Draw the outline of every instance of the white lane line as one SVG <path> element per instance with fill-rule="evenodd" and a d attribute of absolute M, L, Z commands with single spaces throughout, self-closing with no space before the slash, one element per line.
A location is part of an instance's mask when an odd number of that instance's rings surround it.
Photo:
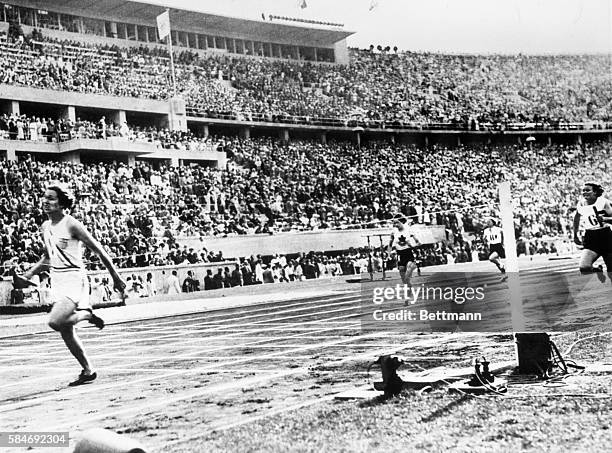
<path fill-rule="evenodd" d="M 121 388 L 125 389 L 127 385 L 135 384 L 166 379 L 172 377 L 183 376 L 202 373 L 216 367 L 220 367 L 225 363 L 214 363 L 214 366 L 208 365 L 188 370 L 178 371 L 167 373 L 161 375 L 130 380 L 128 384 L 124 382 L 117 382 L 104 385 L 96 385 L 90 390 L 86 388 L 79 388 L 71 389 L 70 396 L 83 395 L 89 393 L 97 393 L 108 390 L 117 388 Z M 48 395 L 13 403 L 0 405 L 0 413 L 4 413 L 43 403 L 44 402 L 53 401 L 67 395 Z M 297 353 L 317 348 L 317 349 L 351 342 L 356 339 L 352 337 L 323 343 L 315 344 L 302 348 L 295 348 L 292 352 Z M 249 363 L 253 358 L 237 359 L 233 358 L 225 364 Z M 260 357 L 258 360 L 265 358 L 272 358 L 276 356 L 282 355 L 287 351 L 282 351 L 283 354 L 278 353 L 271 353 Z M 364 337 L 373 337 L 379 334 L 372 334 L 364 335 Z"/>
<path fill-rule="evenodd" d="M 209 348 L 195 345 L 189 345 L 188 348 L 194 352 L 187 353 L 172 357 L 176 360 L 182 357 L 188 358 L 196 356 L 200 354 L 243 347 L 249 347 L 252 345 L 264 344 L 270 341 L 282 341 L 297 338 L 319 332 L 327 332 L 334 329 L 322 329 L 309 329 L 303 333 L 289 335 L 275 336 L 245 336 L 230 334 L 215 337 L 215 342 L 224 339 L 232 340 L 238 338 L 257 340 L 232 344 L 234 345 L 220 344 Z M 167 344 L 162 347 L 156 346 L 135 348 L 140 353 L 139 358 L 148 357 L 144 352 L 151 350 L 158 351 L 163 348 L 174 348 L 185 349 L 186 341 L 181 344 Z M 74 361 L 70 358 L 64 359 L 59 361 L 52 358 L 47 361 L 39 361 L 38 363 L 44 364 L 49 363 L 57 366 L 64 363 L 68 364 Z M 19 355 L 6 360 L 14 362 L 18 359 L 21 360 L 31 360 L 31 356 L 27 355 Z M 98 358 L 113 358 L 117 357 L 116 353 L 111 352 L 95 356 Z M 322 338 L 342 338 L 346 335 L 317 335 L 317 339 Z M 207 338 L 197 338 L 188 342 L 195 343 L 207 341 Z M 261 329 L 261 331 L 281 331 L 285 333 L 286 329 L 269 329 Z M 11 365 L 11 368 L 7 368 L 5 371 L 9 372 L 15 367 Z M 142 360 L 136 363 L 145 363 L 150 360 Z M 120 353 L 119 357 L 125 357 L 125 355 Z M 351 315 L 341 317 L 351 317 Z M 64 350 L 62 355 L 66 355 Z M 354 326 L 358 327 L 358 323 Z"/>
<path fill-rule="evenodd" d="M 208 350 L 202 350 L 186 354 L 174 355 L 171 360 L 194 360 L 198 359 L 198 355 L 226 349 L 235 349 L 237 346 L 221 346 Z M 17 381 L 0 386 L 0 389 L 8 388 L 14 386 L 31 385 L 38 382 L 46 381 L 46 377 L 39 377 L 30 379 Z M 310 334 L 311 332 L 276 337 L 275 340 L 280 341 L 297 338 Z M 131 362 L 131 365 L 136 365 L 156 362 L 156 359 L 151 359 L 146 355 L 144 360 L 139 360 Z M 259 344 L 269 340 L 259 340 L 257 341 L 249 342 L 239 345 L 242 346 L 249 346 L 252 344 Z M 73 374 L 69 372 L 65 372 L 63 376 L 67 378 Z M 55 368 L 61 361 L 57 362 L 48 362 L 53 364 Z M 106 357 L 112 358 L 117 357 L 113 354 L 108 354 Z M 125 360 L 125 355 L 120 355 L 121 360 Z M 330 329 L 320 329 L 321 332 L 325 332 Z M 63 361 L 70 361 L 67 359 Z M 342 338 L 347 338 L 343 336 Z"/>
<path fill-rule="evenodd" d="M 304 310 L 314 304 L 318 304 L 330 300 L 339 300 L 343 298 L 353 298 L 360 295 L 360 291 L 348 291 L 341 294 L 331 294 L 319 297 L 311 297 L 306 301 L 289 301 L 281 302 L 277 305 L 266 302 L 267 307 L 259 307 L 252 309 L 248 307 L 243 307 L 243 313 L 238 313 L 237 319 L 244 319 L 243 315 L 248 315 L 249 318 L 255 316 L 263 316 L 272 313 L 284 312 L 288 308 L 300 307 Z M 226 310 L 212 310 L 205 312 L 197 312 L 191 313 L 197 317 L 188 317 L 187 322 L 197 321 L 200 319 L 207 319 L 214 323 L 214 318 L 227 319 L 228 311 L 233 309 L 230 307 Z M 172 325 L 177 323 L 181 324 L 185 323 L 186 319 L 173 319 L 169 321 L 157 321 L 168 317 L 162 318 L 152 318 L 148 320 L 143 320 L 143 322 L 147 322 L 151 321 L 155 327 Z M 171 317 L 186 317 L 191 314 L 181 314 Z"/>
<path fill-rule="evenodd" d="M 104 351 L 112 351 L 116 349 L 125 349 L 126 344 L 133 345 L 139 342 L 147 341 L 149 340 L 135 340 L 125 341 L 110 347 L 103 347 Z M 287 322 L 280 325 L 277 329 L 269 328 L 259 329 L 258 332 L 272 331 L 277 330 L 286 330 L 291 327 L 303 325 L 303 322 L 291 323 Z M 317 322 L 324 323 L 334 319 L 340 319 L 361 316 L 357 313 L 346 316 L 327 318 Z M 353 310 L 353 306 L 342 309 L 329 310 L 320 312 L 321 315 L 335 313 L 344 311 Z M 197 338 L 183 341 L 182 344 L 188 344 L 201 341 L 206 341 L 206 337 Z M 308 315 L 295 315 L 279 318 L 278 320 L 284 319 L 289 320 L 303 317 Z M 157 344 L 155 345 L 142 347 L 140 351 L 152 349 L 158 349 L 161 345 Z M 253 323 L 244 323 L 243 325 L 249 326 L 256 325 L 260 328 L 263 323 L 260 321 Z M 227 326 L 221 326 L 217 329 L 213 329 L 218 332 L 231 329 Z M 183 336 L 181 332 L 180 334 L 168 335 L 160 339 L 174 338 L 178 336 Z M 87 349 L 91 354 L 98 350 L 95 346 Z M 330 328 L 325 330 L 340 330 L 349 328 L 345 326 L 342 328 Z M 335 303 L 334 305 L 346 305 L 352 302 Z M 217 340 L 224 337 L 224 335 L 218 335 L 214 337 Z M 66 359 L 58 362 L 60 363 L 64 362 L 67 363 L 73 360 Z M 11 358 L 7 359 L 0 359 L 0 363 L 7 360 L 14 360 Z M 317 330 L 314 326 L 312 329 Z M 230 327 L 238 327 L 239 325 Z M 103 355 L 97 357 L 104 357 Z"/>
<path fill-rule="evenodd" d="M 259 340 L 278 340 L 279 336 L 270 336 L 258 335 L 255 337 L 253 335 L 244 335 L 232 334 L 231 339 L 236 340 L 252 340 L 256 338 Z M 22 352 L 14 351 L 2 352 L 3 355 L 14 358 L 21 358 L 24 360 L 31 360 L 31 355 L 26 355 Z M 317 335 L 317 339 L 339 338 L 345 336 L 345 334 L 339 334 L 335 335 Z M 181 345 L 181 349 L 194 349 L 201 350 L 201 345 Z M 65 347 L 59 348 L 57 352 L 61 352 L 64 356 L 66 351 Z M 254 332 L 251 330 L 246 330 L 243 332 Z M 211 346 L 220 346 L 215 344 L 211 344 Z M 359 326 L 353 322 L 351 322 L 355 326 Z M 176 347 L 172 343 L 172 346 L 167 347 Z M 53 343 L 57 343 L 56 339 Z M 311 329 L 306 330 L 311 332 Z M 206 338 L 211 339 L 211 336 Z M 281 330 L 285 331 L 287 330 L 283 329 Z M 222 341 L 218 342 L 222 344 Z M 0 359 L 1 361 L 6 359 Z M 53 363 L 57 363 L 54 360 Z"/>
<path fill-rule="evenodd" d="M 195 359 L 198 355 L 211 352 L 230 349 L 235 349 L 236 345 L 231 345 L 229 346 L 219 346 L 211 349 L 197 350 L 191 353 L 174 356 L 175 360 L 183 358 L 191 359 Z M 292 339 L 311 334 L 311 332 L 306 332 L 306 333 L 287 335 L 274 338 L 275 341 Z M 266 340 L 256 339 L 258 340 L 241 344 L 240 346 L 249 346 L 252 344 L 260 344 L 271 340 Z M 156 361 L 146 358 L 143 360 L 132 362 L 132 365 L 150 363 Z M 17 385 L 24 385 L 24 380 L 17 382 L 6 384 L 0 388 L 5 388 Z M 26 382 L 30 384 L 37 382 L 43 381 L 46 379 L 42 377 L 27 380 Z M 72 359 L 66 359 L 62 361 L 52 361 L 53 365 L 57 367 L 61 362 L 72 363 Z M 152 349 L 159 350 L 157 346 L 152 347 L 140 348 L 141 354 L 144 349 L 148 350 Z M 116 357 L 113 353 L 98 356 L 98 358 L 107 357 Z M 353 314 L 336 317 L 337 318 L 353 317 Z M 327 332 L 331 329 L 319 329 L 320 332 Z M 275 329 L 261 329 L 262 331 Z M 225 337 L 230 337 L 233 335 L 225 335 Z M 69 376 L 68 371 L 65 376 Z M 218 336 L 218 338 L 223 336 Z"/>
<path fill-rule="evenodd" d="M 57 341 L 57 337 L 55 334 L 53 337 L 41 342 L 40 340 L 27 345 L 32 347 L 28 348 L 24 348 L 22 344 L 13 344 L 10 348 L 0 349 L 0 354 L 5 355 L 15 355 L 15 353 L 23 353 L 34 349 L 39 351 L 44 349 L 46 353 L 51 350 L 64 351 L 65 347 Z M 180 329 L 180 334 L 177 334 L 177 328 L 167 330 L 173 334 L 163 335 L 159 335 L 159 333 L 148 335 L 139 334 L 137 341 L 128 341 L 120 344 L 128 344 L 145 341 L 162 339 L 170 337 L 181 336 L 197 335 L 210 333 L 210 328 L 204 328 L 199 330 L 191 329 Z M 94 346 L 99 343 L 107 344 L 115 340 L 111 334 L 112 330 L 88 332 L 84 332 L 80 329 L 77 329 L 80 338 L 89 345 Z M 338 330 L 345 329 L 347 325 L 352 325 L 355 321 L 333 321 L 334 317 L 329 319 L 304 321 L 298 324 L 301 326 L 309 324 L 318 324 L 322 322 L 326 322 L 331 326 L 337 326 Z M 252 325 L 256 328 L 263 326 L 276 326 L 283 327 L 289 324 L 286 322 L 264 322 L 262 321 Z M 217 326 L 223 330 L 232 330 L 238 332 L 252 332 L 256 329 L 246 327 L 241 329 L 234 329 L 229 326 Z M 305 315 L 300 315 L 296 317 L 307 316 Z M 210 336 L 209 338 L 214 338 L 214 336 Z M 290 325 L 297 325 L 293 323 Z"/>
<path fill-rule="evenodd" d="M 148 328 L 171 329 L 176 324 L 188 328 L 196 326 L 218 326 L 220 321 L 224 322 L 228 320 L 228 317 L 233 320 L 239 320 L 251 319 L 261 317 L 268 317 L 272 314 L 297 312 L 310 309 L 328 306 L 327 302 L 331 301 L 352 300 L 360 300 L 355 298 L 360 292 L 356 292 L 352 294 L 330 295 L 307 302 L 300 302 L 283 305 L 276 307 L 258 308 L 245 311 L 236 315 L 219 310 L 209 311 L 201 311 L 190 314 L 181 314 L 173 316 L 171 321 L 162 321 L 169 317 L 157 318 L 152 318 L 142 322 L 151 322 L 151 326 L 135 326 L 135 328 Z M 125 323 L 118 323 L 117 326 L 121 326 Z M 203 322 L 197 322 L 201 320 L 206 320 Z M 132 329 L 131 325 L 128 329 Z"/>
<path fill-rule="evenodd" d="M 99 414 L 89 417 L 81 417 L 72 425 L 68 427 L 64 424 L 46 428 L 49 432 L 68 428 L 73 429 L 77 426 L 81 426 L 85 424 L 132 412 L 139 413 L 144 410 L 166 406 L 184 400 L 196 398 L 210 394 L 217 394 L 224 393 L 228 391 L 247 386 L 295 374 L 306 373 L 310 371 L 310 367 L 300 367 L 271 375 L 257 378 L 249 378 L 238 380 L 234 382 L 220 386 L 214 386 L 189 392 L 171 397 L 165 396 L 155 401 L 149 401 L 139 406 L 133 404 L 129 407 L 103 414 Z M 413 344 L 400 349 L 386 349 L 376 350 L 360 354 L 334 362 L 334 365 L 360 360 L 372 358 L 382 355 L 395 353 L 399 350 L 417 346 Z M 426 340 L 422 343 L 430 343 L 432 340 Z"/>
<path fill-rule="evenodd" d="M 296 336 L 306 335 L 311 333 L 335 331 L 340 329 L 334 328 L 327 328 L 323 329 L 315 327 L 307 328 L 295 328 L 287 329 L 286 326 L 290 326 L 295 324 L 284 324 L 279 327 L 260 329 L 258 331 L 250 330 L 246 330 L 243 332 L 272 332 L 276 331 L 285 332 L 291 331 L 304 332 L 302 335 L 280 336 L 249 336 L 237 335 L 233 333 L 226 334 L 213 337 L 215 342 L 219 342 L 224 339 L 249 338 L 258 341 L 244 343 L 245 345 L 263 343 L 270 341 L 293 338 Z M 199 352 L 206 351 L 207 347 L 203 348 L 197 344 L 209 341 L 211 337 L 201 337 L 181 342 L 165 343 L 162 345 L 136 345 L 130 342 L 131 349 L 135 349 L 140 353 L 151 350 L 157 351 L 164 348 L 194 349 Z M 117 346 L 104 348 L 92 347 L 87 349 L 93 355 L 98 351 L 104 351 L 105 353 L 96 355 L 97 358 L 112 357 L 114 353 L 123 350 L 125 345 L 115 345 Z M 71 363 L 73 362 L 72 358 L 63 359 L 58 361 L 53 357 L 57 355 L 66 356 L 66 349 L 61 349 L 56 352 L 44 354 L 46 358 L 49 358 L 48 362 L 56 364 Z M 31 360 L 31 355 L 27 354 L 16 354 L 4 359 L 0 359 L 0 362 L 5 361 L 13 362 L 17 359 L 26 360 Z M 235 348 L 243 343 L 237 343 L 229 346 L 225 345 L 220 345 L 210 348 L 210 351 Z M 359 324 L 354 324 L 354 327 L 340 330 L 349 330 L 358 332 Z M 326 335 L 321 337 L 336 338 L 346 335 Z M 354 313 L 341 317 L 346 318 L 355 317 Z M 346 311 L 350 309 L 336 310 L 337 311 Z"/>
<path fill-rule="evenodd" d="M 209 320 L 213 318 L 227 319 L 227 310 L 232 310 L 233 307 L 217 309 L 206 309 L 205 306 L 202 310 L 172 315 L 156 316 L 129 321 L 112 323 L 117 327 L 117 332 L 131 333 L 134 329 L 165 328 L 162 326 L 166 325 L 179 323 L 187 327 L 189 323 L 201 319 L 205 319 Z M 352 290 L 350 291 L 345 291 L 341 294 L 330 294 L 319 297 L 309 297 L 307 301 L 298 301 L 298 298 L 291 301 L 281 301 L 277 305 L 265 307 L 261 307 L 261 305 L 271 305 L 271 302 L 264 302 L 248 306 L 234 307 L 243 309 L 241 314 L 265 312 L 294 307 L 304 307 L 329 300 L 338 300 L 341 298 L 349 298 L 361 292 Z M 0 337 L 0 343 L 5 342 L 12 344 L 15 340 L 15 335 Z M 55 333 L 50 330 L 37 335 L 46 337 Z M 130 324 L 139 322 L 143 324 L 134 326 Z M 27 338 L 17 340 L 19 341 L 31 341 Z M 173 319 L 164 323 L 164 319 Z M 32 334 L 23 334 L 22 336 L 28 336 Z M 206 300 L 205 297 L 199 300 Z M 34 338 L 32 341 L 38 341 Z"/>
<path fill-rule="evenodd" d="M 121 373 L 131 373 L 135 372 L 152 373 L 156 373 L 170 371 L 181 371 L 189 369 L 185 367 L 151 367 L 143 368 L 121 367 L 116 367 L 104 367 L 104 372 L 109 371 Z M 245 368 L 228 368 L 227 367 L 220 369 L 212 369 L 206 372 L 205 375 L 213 375 L 217 373 L 234 373 L 258 374 L 266 372 L 273 372 L 278 370 L 278 367 L 268 368 L 269 369 Z M 53 368 L 46 367 L 38 365 L 32 365 L 23 368 L 29 369 L 42 370 L 53 370 Z M 63 377 L 64 373 L 60 374 L 52 375 L 46 375 L 47 380 L 52 380 Z M 266 360 L 274 361 L 276 358 Z M 285 358 L 280 357 L 279 360 L 283 359 L 284 361 Z"/>
<path fill-rule="evenodd" d="M 337 319 L 355 317 L 360 315 L 350 314 L 348 315 L 341 316 L 315 321 L 321 323 L 325 323 L 332 319 Z M 202 353 L 235 348 L 235 346 L 231 346 L 229 347 L 221 347 L 213 348 L 212 351 L 199 351 L 195 356 Z M 139 361 L 133 363 L 133 365 L 138 364 L 149 363 L 153 360 L 148 359 Z M 176 356 L 175 359 L 178 359 L 180 357 L 190 357 L 194 358 L 194 353 L 180 356 Z M 284 338 L 294 338 L 304 335 L 302 334 L 295 334 Z M 40 381 L 43 378 L 37 378 L 35 379 L 30 379 L 28 382 Z M 324 332 L 338 329 L 331 329 L 319 329 L 320 332 Z M 261 340 L 250 343 L 255 344 L 264 342 L 267 340 Z M 287 326 L 292 324 L 283 325 L 280 330 L 284 330 Z M 389 333 L 385 332 L 381 334 L 388 337 Z M 240 345 L 241 347 L 250 345 L 248 343 Z M 275 329 L 261 329 L 261 331 L 273 330 Z M 347 311 L 345 310 L 334 310 L 335 312 L 340 311 Z M 231 335 L 226 335 L 227 337 L 231 337 Z M 158 348 L 156 345 L 152 348 Z M 70 360 L 66 359 L 65 361 L 67 362 Z M 19 383 L 23 385 L 23 381 Z M 9 387 L 13 384 L 8 384 Z M 152 349 L 149 347 L 145 349 Z M 357 338 L 363 338 L 362 336 Z M 141 348 L 141 352 L 144 348 Z M 57 365 L 57 362 L 54 363 Z M 111 356 L 113 355 L 109 354 Z"/>
<path fill-rule="evenodd" d="M 215 328 L 211 329 L 206 329 L 201 333 L 211 333 L 235 327 L 256 326 L 261 324 L 261 320 L 249 323 L 241 323 L 221 325 L 217 324 Z M 356 300 L 351 299 L 340 302 L 335 302 L 331 304 L 327 304 L 308 307 L 310 309 L 343 305 L 354 304 Z M 287 316 L 276 319 L 276 321 L 298 318 L 302 318 L 306 316 L 319 315 L 327 313 L 328 312 L 316 312 L 299 315 Z M 152 340 L 156 341 L 162 339 L 171 338 L 179 336 L 183 336 L 183 332 L 159 336 Z M 139 338 L 135 340 L 122 341 L 118 347 L 122 347 L 127 344 L 137 343 L 144 341 L 152 341 L 145 339 Z M 302 311 L 304 309 L 292 309 L 290 310 L 285 310 L 273 313 L 275 314 L 292 313 Z M 22 348 L 27 352 L 29 350 L 39 350 L 39 346 L 35 345 L 30 348 L 26 347 Z M 241 318 L 236 318 L 239 320 L 252 318 L 258 316 L 246 316 Z M 105 336 L 105 342 L 110 340 Z M 194 327 L 192 325 L 186 327 Z"/>
<path fill-rule="evenodd" d="M 267 311 L 267 315 L 274 314 L 293 313 L 309 309 L 315 309 L 319 308 L 352 303 L 356 301 L 352 296 L 334 296 L 321 301 L 319 305 L 293 304 L 291 307 L 297 306 L 302 308 L 294 308 L 287 310 L 281 310 L 273 312 Z M 191 327 L 204 326 L 199 331 L 205 333 L 211 331 L 215 331 L 221 327 L 225 327 L 216 322 L 195 322 L 201 319 L 208 319 L 208 314 L 206 313 L 194 318 L 175 320 L 171 323 L 181 323 L 181 327 Z M 110 330 L 100 341 L 108 342 L 113 336 L 121 336 L 126 332 L 121 331 L 116 335 L 114 331 Z M 259 317 L 264 315 L 248 315 L 229 319 L 232 321 L 239 321 Z M 87 339 L 88 335 L 87 330 L 91 330 L 97 337 L 97 331 L 92 328 L 87 328 L 79 333 L 82 338 Z M 225 325 L 240 325 L 247 326 L 257 323 L 250 323 L 232 324 L 228 321 Z M 170 335 L 158 336 L 156 338 L 172 337 L 183 334 L 174 333 Z M 35 342 L 35 344 L 31 345 L 31 349 L 40 349 L 40 342 Z M 331 304 L 323 303 L 327 301 L 337 301 Z M 216 327 L 216 329 L 207 329 L 211 325 Z M 52 340 L 55 336 L 51 338 L 45 338 L 46 341 Z M 141 332 L 135 332 L 134 335 L 141 335 Z M 176 327 L 170 331 L 176 332 Z M 311 315 L 318 315 L 316 311 Z M 170 329 L 168 326 L 163 329 Z M 142 341 L 140 338 L 135 341 Z M 48 333 L 53 335 L 53 331 Z M 279 318 L 283 320 L 288 318 Z M 228 319 L 226 314 L 225 320 Z M 36 339 L 31 340 L 36 341 Z"/>

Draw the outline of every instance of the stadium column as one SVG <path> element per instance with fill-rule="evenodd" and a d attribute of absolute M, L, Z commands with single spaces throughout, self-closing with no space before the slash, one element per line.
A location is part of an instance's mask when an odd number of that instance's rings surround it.
<path fill-rule="evenodd" d="M 17 162 L 16 150 L 15 147 L 8 147 L 8 148 L 6 151 L 6 160 L 10 162 Z"/>
<path fill-rule="evenodd" d="M 578 145 L 582 145 L 582 135 L 580 134 L 579 133 L 576 137 L 576 144 Z"/>
<path fill-rule="evenodd" d="M 73 151 L 71 152 L 63 153 L 62 158 L 63 162 L 68 162 L 74 164 L 79 164 L 81 163 L 80 156 L 80 152 L 78 151 Z"/>
<path fill-rule="evenodd" d="M 19 101 L 12 100 L 10 104 L 8 113 L 11 114 L 20 115 L 20 105 Z"/>
<path fill-rule="evenodd" d="M 287 143 L 290 141 L 289 129 L 280 129 L 279 132 L 279 137 L 282 142 Z"/>
<path fill-rule="evenodd" d="M 251 129 L 249 126 L 245 126 L 240 129 L 240 136 L 241 138 L 246 140 L 250 139 L 250 133 Z"/>
<path fill-rule="evenodd" d="M 320 135 L 320 140 L 321 144 L 326 145 L 327 143 L 327 136 L 326 132 L 321 132 Z"/>
<path fill-rule="evenodd" d="M 77 121 L 76 120 L 76 111 L 74 106 L 65 106 L 61 111 L 61 115 L 62 119 L 69 120 L 73 122 Z"/>
<path fill-rule="evenodd" d="M 117 110 L 112 113 L 110 118 L 113 122 L 114 123 L 119 126 L 123 125 L 127 120 L 126 119 L 126 112 L 123 110 Z"/>
<path fill-rule="evenodd" d="M 521 285 L 519 277 L 519 266 L 517 254 L 515 230 L 513 209 L 511 195 L 511 186 L 509 182 L 504 182 L 499 185 L 499 202 L 501 222 L 503 233 L 504 247 L 506 254 L 506 261 L 505 265 L 508 275 L 508 286 L 510 293 L 510 303 L 513 332 L 525 332 L 525 318 L 523 308 Z"/>
<path fill-rule="evenodd" d="M 185 100 L 180 96 L 175 96 L 171 98 L 169 104 L 169 108 L 168 119 L 169 129 L 175 131 L 187 131 L 186 110 Z"/>
<path fill-rule="evenodd" d="M 339 64 L 348 65 L 350 61 L 346 39 L 342 39 L 344 40 L 339 41 L 334 44 L 334 61 Z"/>
<path fill-rule="evenodd" d="M 117 23 L 113 21 L 110 21 L 109 24 L 110 31 L 111 37 L 116 38 L 117 38 L 118 35 L 117 30 Z"/>

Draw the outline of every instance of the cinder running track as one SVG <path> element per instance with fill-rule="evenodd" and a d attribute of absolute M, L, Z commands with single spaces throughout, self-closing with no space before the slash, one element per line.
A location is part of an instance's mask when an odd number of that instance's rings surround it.
<path fill-rule="evenodd" d="M 395 332 L 361 332 L 359 308 L 362 297 L 358 283 L 355 290 L 334 295 L 185 315 L 108 325 L 102 332 L 89 327 L 78 330 L 100 375 L 94 383 L 74 388 L 65 387 L 80 371 L 56 332 L 0 338 L 0 418 L 3 431 L 70 431 L 72 446 L 82 431 L 92 428 L 106 428 L 140 440 L 154 451 L 189 451 L 189 443 L 204 432 L 219 431 L 265 417 L 332 399 L 336 393 L 368 383 L 367 365 L 379 355 L 400 352 L 422 357 L 421 366 L 426 367 L 459 359 L 451 352 L 478 343 L 479 334 L 434 334 L 418 335 Z M 528 270 L 537 279 L 553 270 L 570 273 L 576 264 L 567 262 L 548 262 L 545 266 Z M 46 452 L 72 450 L 45 448 Z M 434 353 L 440 350 L 446 351 L 440 357 Z"/>

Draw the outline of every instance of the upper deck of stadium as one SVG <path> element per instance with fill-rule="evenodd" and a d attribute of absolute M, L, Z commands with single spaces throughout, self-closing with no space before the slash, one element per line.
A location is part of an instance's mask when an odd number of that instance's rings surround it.
<path fill-rule="evenodd" d="M 172 28 L 172 41 L 175 46 L 201 52 L 216 52 L 274 58 L 283 58 L 331 63 L 348 63 L 346 39 L 352 32 L 320 24 L 297 25 L 268 20 L 250 20 L 176 8 L 169 8 Z M 121 45 L 159 45 L 156 23 L 156 17 L 166 10 L 166 6 L 146 2 L 118 0 L 58 0 L 51 2 L 39 0 L 0 1 L 0 27 L 8 27 L 8 21 L 15 21 L 23 26 L 44 29 L 46 35 L 65 39 L 76 38 L 80 41 Z"/>

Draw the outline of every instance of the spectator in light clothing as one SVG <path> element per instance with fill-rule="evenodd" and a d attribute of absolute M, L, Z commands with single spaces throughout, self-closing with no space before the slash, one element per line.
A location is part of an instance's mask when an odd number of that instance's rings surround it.
<path fill-rule="evenodd" d="M 181 292 L 181 286 L 177 275 L 177 271 L 173 270 L 167 280 L 168 284 L 168 293 L 169 295 L 182 293 Z"/>
<path fill-rule="evenodd" d="M 91 292 L 90 299 L 91 297 L 92 306 L 103 301 L 105 296 L 106 292 L 101 281 L 99 277 L 95 277 L 91 285 Z"/>
<path fill-rule="evenodd" d="M 162 270 L 162 283 L 161 294 L 168 294 L 169 290 L 169 276 L 166 275 L 166 271 L 164 270 Z"/>

